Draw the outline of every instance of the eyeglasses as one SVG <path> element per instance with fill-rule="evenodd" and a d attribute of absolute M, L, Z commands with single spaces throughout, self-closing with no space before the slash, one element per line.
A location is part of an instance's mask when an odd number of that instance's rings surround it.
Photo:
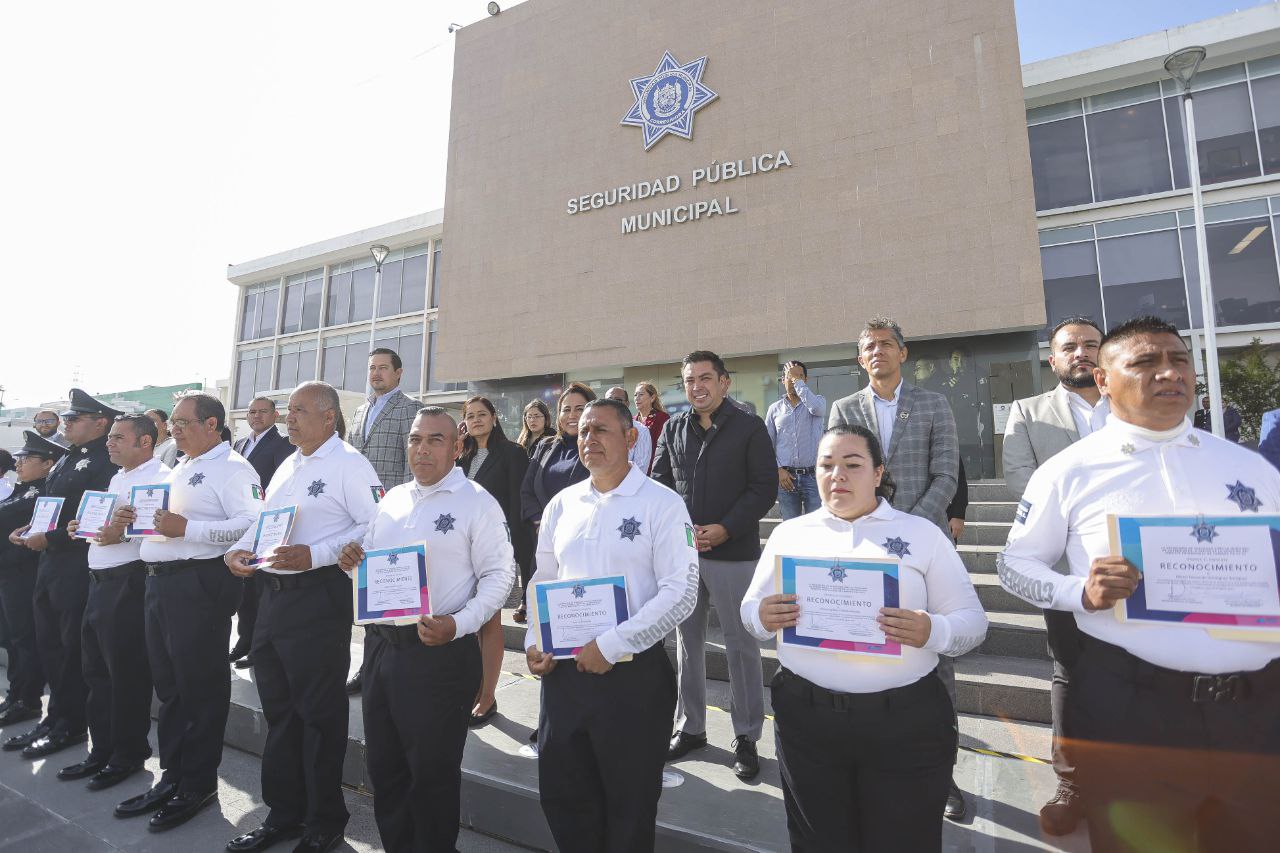
<path fill-rule="evenodd" d="M 59 422 L 57 418 L 38 418 L 33 420 L 34 425 L 55 425 Z"/>
<path fill-rule="evenodd" d="M 199 421 L 184 419 L 170 419 L 169 424 L 171 429 L 184 429 L 197 423 L 199 423 Z"/>
<path fill-rule="evenodd" d="M 63 424 L 72 424 L 79 420 L 83 416 L 75 414 L 70 415 L 64 415 L 61 417 Z"/>

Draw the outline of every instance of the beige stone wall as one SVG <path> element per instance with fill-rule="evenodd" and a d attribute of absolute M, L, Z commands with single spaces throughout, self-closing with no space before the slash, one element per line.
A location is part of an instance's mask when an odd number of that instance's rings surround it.
<path fill-rule="evenodd" d="M 695 347 L 733 356 L 849 341 L 870 313 L 894 314 L 914 338 L 1034 327 L 1045 322 L 1013 0 L 700 0 L 696 4 L 677 0 L 531 0 L 457 33 L 445 215 L 446 232 L 436 374 L 445 379 L 496 378 L 603 366 L 669 363 Z M 682 64 L 708 56 L 703 82 L 720 96 L 695 114 L 692 141 L 667 135 L 645 152 L 640 128 L 619 125 L 634 102 L 627 80 L 652 73 L 666 49 Z M 621 221 L 631 214 L 728 196 L 738 213 L 624 235 Z M 674 174 L 683 182 L 678 193 L 567 215 L 569 198 Z M 793 167 L 692 188 L 693 170 L 785 149 Z"/>

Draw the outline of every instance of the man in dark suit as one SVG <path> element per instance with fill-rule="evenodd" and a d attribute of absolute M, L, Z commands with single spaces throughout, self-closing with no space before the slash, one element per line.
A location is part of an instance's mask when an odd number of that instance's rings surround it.
<path fill-rule="evenodd" d="M 1225 439 L 1234 443 L 1239 443 L 1242 418 L 1238 410 L 1224 400 L 1223 405 L 1223 431 Z M 1212 431 L 1212 419 L 1210 407 L 1210 397 L 1206 395 L 1201 398 L 1201 407 L 1195 411 L 1193 419 L 1193 426 L 1204 431 Z"/>
<path fill-rule="evenodd" d="M 275 470 L 297 449 L 275 427 L 277 420 L 277 410 L 274 402 L 265 397 L 256 397 L 249 404 L 246 419 L 252 434 L 234 443 L 234 450 L 249 461 L 259 475 L 264 496 Z M 253 665 L 249 656 L 257 614 L 259 596 L 253 575 L 244 579 L 245 587 L 237 617 L 237 641 L 229 656 L 236 668 L 243 669 Z"/>

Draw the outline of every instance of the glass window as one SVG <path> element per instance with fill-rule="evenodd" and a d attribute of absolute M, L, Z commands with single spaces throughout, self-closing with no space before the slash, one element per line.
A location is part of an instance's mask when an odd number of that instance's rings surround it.
<path fill-rule="evenodd" d="M 247 289 L 244 294 L 244 305 L 240 335 L 240 340 L 249 340 L 256 337 L 257 317 L 257 309 L 259 301 L 259 293 Z"/>
<path fill-rule="evenodd" d="M 1188 311 L 1177 231 L 1169 230 L 1101 240 L 1096 243 L 1106 316 L 1110 327 L 1140 315 L 1154 315 L 1171 323 L 1180 329 L 1189 328 Z"/>
<path fill-rule="evenodd" d="M 399 339 L 397 353 L 401 356 L 403 365 L 403 372 L 400 386 L 404 393 L 412 395 L 420 393 L 423 360 L 422 355 L 422 342 L 421 325 L 405 328 L 406 333 L 411 327 L 416 332 L 412 334 L 403 333 Z"/>
<path fill-rule="evenodd" d="M 330 275 L 327 310 L 326 314 L 327 324 L 331 326 L 349 323 L 350 311 L 352 274 L 349 269 L 338 267 L 331 271 Z"/>
<path fill-rule="evenodd" d="M 1202 182 L 1207 184 L 1259 176 L 1260 170 L 1247 83 L 1239 83 L 1193 94 L 1197 145 Z"/>
<path fill-rule="evenodd" d="M 400 311 L 404 313 L 424 310 L 429 260 L 429 254 L 425 252 L 417 256 L 406 258 L 404 262 L 402 297 Z"/>
<path fill-rule="evenodd" d="M 432 256 L 430 297 L 431 295 L 430 308 L 439 308 L 440 282 L 440 266 L 442 250 L 442 241 L 436 241 Z"/>
<path fill-rule="evenodd" d="M 296 350 L 288 351 L 282 347 L 279 359 L 278 373 L 276 387 L 281 389 L 292 388 L 296 386 L 299 354 Z"/>
<path fill-rule="evenodd" d="M 1239 325 L 1280 321 L 1280 282 L 1277 277 L 1275 246 L 1271 221 L 1263 217 L 1226 223 L 1217 223 L 1206 226 L 1209 266 L 1217 319 L 1221 325 Z"/>
<path fill-rule="evenodd" d="M 1162 107 L 1157 100 L 1091 114 L 1088 119 L 1089 151 L 1092 165 L 1094 196 L 1099 201 L 1162 192 L 1172 189 Z"/>
<path fill-rule="evenodd" d="M 347 346 L 345 356 L 345 373 L 342 387 L 346 390 L 364 393 L 366 389 L 367 381 L 369 342 L 368 333 L 362 335 L 349 335 L 347 339 Z"/>
<path fill-rule="evenodd" d="M 345 337 L 340 337 L 325 342 L 323 353 L 322 380 L 336 388 L 343 388 L 346 349 Z"/>
<path fill-rule="evenodd" d="M 303 299 L 302 322 L 301 329 L 306 330 L 319 328 L 321 310 L 322 288 L 322 279 L 318 277 L 307 281 Z"/>
<path fill-rule="evenodd" d="M 372 313 L 373 295 L 375 280 L 374 269 L 371 262 L 367 267 L 354 270 L 352 274 L 351 297 L 351 309 L 349 318 L 346 322 L 356 322 L 370 320 Z"/>
<path fill-rule="evenodd" d="M 308 342 L 300 346 L 297 376 L 295 385 L 316 379 L 316 355 L 317 345 L 313 342 Z"/>
<path fill-rule="evenodd" d="M 236 392 L 234 404 L 234 408 L 239 409 L 246 408 L 253 395 L 253 374 L 256 369 L 256 360 L 244 358 L 243 353 L 237 365 L 236 378 Z"/>
<path fill-rule="evenodd" d="M 1280 171 L 1280 77 L 1269 77 L 1252 81 L 1253 104 L 1262 156 L 1262 166 L 1264 174 L 1273 174 Z"/>
<path fill-rule="evenodd" d="M 1089 203 L 1093 201 L 1091 190 L 1083 118 L 1072 118 L 1028 128 L 1035 198 L 1037 211 Z"/>
<path fill-rule="evenodd" d="M 316 270 L 311 272 L 292 276 L 285 283 L 285 301 L 281 329 L 283 335 L 318 327 L 321 292 L 321 270 Z"/>
<path fill-rule="evenodd" d="M 403 275 L 403 260 L 389 260 L 383 264 L 380 287 L 378 316 L 383 317 L 395 315 L 400 313 L 401 294 Z"/>
<path fill-rule="evenodd" d="M 1188 156 L 1185 142 L 1185 114 L 1182 99 L 1174 97 L 1164 99 L 1164 106 L 1170 153 L 1172 164 L 1174 188 L 1189 188 Z"/>
<path fill-rule="evenodd" d="M 428 334 L 427 375 L 426 391 L 445 392 L 464 390 L 468 387 L 467 383 L 445 382 L 438 381 L 434 374 L 434 361 L 437 332 L 437 326 L 436 321 L 432 320 L 429 325 Z"/>
<path fill-rule="evenodd" d="M 261 295 L 261 300 L 258 313 L 258 330 L 257 337 L 267 337 L 275 334 L 279 296 L 279 286 L 264 290 Z"/>
<path fill-rule="evenodd" d="M 1103 313 L 1094 243 L 1090 242 L 1041 248 L 1047 321 L 1047 327 L 1041 330 L 1040 340 L 1048 341 L 1048 331 L 1060 318 L 1070 315 L 1080 315 L 1096 318 L 1102 323 Z"/>
<path fill-rule="evenodd" d="M 285 288 L 285 299 L 281 329 L 282 334 L 289 334 L 302 330 L 302 308 L 306 282 L 289 280 Z"/>
<path fill-rule="evenodd" d="M 1190 328 L 1199 329 L 1203 328 L 1202 301 L 1200 295 L 1200 282 L 1197 257 L 1195 232 L 1193 227 L 1182 227 L 1180 231 L 1180 237 L 1184 272 L 1188 298 Z"/>

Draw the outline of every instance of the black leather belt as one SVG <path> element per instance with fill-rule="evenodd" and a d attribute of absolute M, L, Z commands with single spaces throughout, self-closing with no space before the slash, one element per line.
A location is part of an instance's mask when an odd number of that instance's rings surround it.
<path fill-rule="evenodd" d="M 276 591 L 304 588 L 332 579 L 335 575 L 344 574 L 336 565 L 331 565 L 285 575 L 268 572 L 258 572 L 261 582 L 266 588 Z"/>
<path fill-rule="evenodd" d="M 1137 684 L 1177 699 L 1188 700 L 1193 703 L 1232 703 L 1272 694 L 1280 689 L 1280 660 L 1275 660 L 1258 671 L 1217 674 L 1205 674 L 1167 669 L 1141 659 L 1124 649 L 1082 633 L 1083 644 L 1088 651 L 1094 654 L 1104 668 Z"/>
<path fill-rule="evenodd" d="M 772 683 L 772 687 L 800 698 L 817 707 L 829 708 L 838 712 L 880 709 L 898 707 L 919 702 L 923 692 L 933 688 L 933 681 L 937 679 L 936 671 L 928 674 L 911 684 L 870 693 L 845 693 L 833 691 L 820 686 L 784 668 L 780 668 Z"/>
<path fill-rule="evenodd" d="M 139 560 L 112 567 L 101 569 L 90 569 L 90 576 L 92 580 L 99 583 L 128 577 L 135 574 L 142 574 L 146 569 L 146 564 Z"/>
<path fill-rule="evenodd" d="M 396 646 L 416 644 L 421 643 L 417 630 L 417 625 L 392 625 L 377 624 L 366 626 L 365 630 Z"/>
<path fill-rule="evenodd" d="M 809 475 L 813 475 L 815 472 L 815 467 L 800 467 L 784 466 L 784 469 L 794 476 Z"/>

